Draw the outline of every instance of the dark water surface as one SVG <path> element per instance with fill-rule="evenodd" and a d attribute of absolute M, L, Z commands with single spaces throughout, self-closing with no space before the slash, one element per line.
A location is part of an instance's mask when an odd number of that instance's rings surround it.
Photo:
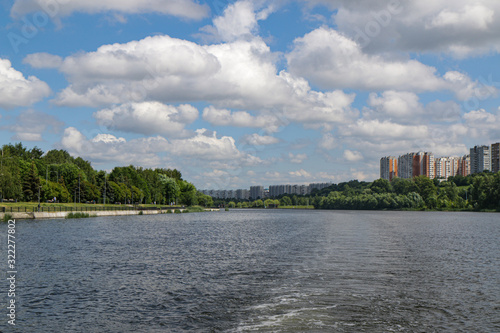
<path fill-rule="evenodd" d="M 420 212 L 367 212 L 234 210 L 229 212 L 102 218 L 79 220 L 18 221 L 16 228 L 17 272 L 16 291 L 17 316 L 15 328 L 7 324 L 8 283 L 4 277 L 1 287 L 0 332 L 266 332 L 500 332 L 500 214 Z M 5 278 L 7 270 L 7 227 L 5 223 L 0 226 L 1 238 L 0 268 Z"/>

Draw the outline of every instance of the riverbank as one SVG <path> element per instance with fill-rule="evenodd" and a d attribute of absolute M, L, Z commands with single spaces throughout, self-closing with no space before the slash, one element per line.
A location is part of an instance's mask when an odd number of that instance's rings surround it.
<path fill-rule="evenodd" d="M 89 215 L 91 217 L 125 216 L 138 215 L 155 215 L 175 213 L 186 213 L 190 212 L 189 208 L 173 208 L 171 209 L 145 210 L 125 210 L 103 211 L 95 211 L 81 212 Z M 14 212 L 0 213 L 0 221 L 4 221 L 6 218 L 20 220 L 31 219 L 35 220 L 48 219 L 63 219 L 68 218 L 68 215 L 76 213 L 76 212 L 64 211 L 62 212 Z M 204 209 L 205 212 L 221 211 L 219 209 Z"/>

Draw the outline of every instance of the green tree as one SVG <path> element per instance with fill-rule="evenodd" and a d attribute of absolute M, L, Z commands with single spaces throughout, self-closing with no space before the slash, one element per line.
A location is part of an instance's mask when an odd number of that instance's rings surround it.
<path fill-rule="evenodd" d="M 180 194 L 179 196 L 181 203 L 182 203 L 188 206 L 197 205 L 197 197 L 196 195 L 197 191 L 194 185 L 186 181 L 178 181 L 180 190 Z"/>
<path fill-rule="evenodd" d="M 32 160 L 30 169 L 26 175 L 23 179 L 23 189 L 24 197 L 26 201 L 38 201 L 38 196 L 40 184 L 40 178 L 38 177 L 38 173 L 34 163 Z"/>
<path fill-rule="evenodd" d="M 411 192 L 412 186 L 413 184 L 411 180 L 409 180 L 401 178 L 394 178 L 391 182 L 392 187 L 394 191 L 396 194 L 405 195 L 409 194 Z"/>
<path fill-rule="evenodd" d="M 380 179 L 375 180 L 370 186 L 370 189 L 375 193 L 391 193 L 392 191 L 391 184 L 388 180 L 380 178 Z"/>
<path fill-rule="evenodd" d="M 273 207 L 274 207 L 274 200 L 270 199 L 266 199 L 264 202 L 264 206 L 268 208 Z"/>
<path fill-rule="evenodd" d="M 159 180 L 162 185 L 162 194 L 165 199 L 165 200 L 169 205 L 171 201 L 172 202 L 176 201 L 176 199 L 181 197 L 181 185 L 173 178 L 166 176 L 168 175 L 162 174 L 158 174 Z M 194 193 L 192 193 L 195 197 L 196 195 L 196 188 Z M 180 181 L 181 184 L 184 181 Z"/>
<path fill-rule="evenodd" d="M 437 190 L 433 180 L 425 176 L 418 176 L 413 179 L 413 183 L 412 190 L 420 195 L 424 200 L 429 208 L 432 208 L 436 206 Z"/>
<path fill-rule="evenodd" d="M 456 202 L 458 198 L 458 194 L 459 192 L 457 187 L 455 183 L 446 181 L 445 181 L 441 183 L 439 188 L 440 196 L 445 198 L 450 201 Z"/>
<path fill-rule="evenodd" d="M 292 200 L 287 196 L 283 196 L 280 201 L 283 206 L 291 206 L 292 204 Z"/>
<path fill-rule="evenodd" d="M 14 170 L 10 170 L 6 166 L 0 167 L 0 199 L 17 199 L 15 200 L 21 199 L 22 195 L 22 188 L 21 184 L 19 180 L 19 174 Z"/>
<path fill-rule="evenodd" d="M 197 198 L 198 204 L 205 207 L 209 207 L 213 206 L 213 201 L 212 197 L 208 195 L 204 195 L 204 194 L 198 191 L 197 194 Z"/>
<path fill-rule="evenodd" d="M 74 160 L 68 152 L 64 150 L 49 150 L 43 157 L 47 165 L 54 164 L 58 164 L 73 163 L 73 159 Z"/>
<path fill-rule="evenodd" d="M 84 172 L 87 180 L 93 184 L 95 184 L 95 177 L 96 173 L 94 169 L 92 168 L 91 163 L 87 161 L 82 159 L 81 157 L 77 157 L 74 161 L 74 163 L 80 170 Z"/>

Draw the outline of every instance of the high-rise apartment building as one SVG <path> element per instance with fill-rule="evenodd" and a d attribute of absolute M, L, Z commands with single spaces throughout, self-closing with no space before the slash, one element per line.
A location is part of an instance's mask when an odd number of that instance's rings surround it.
<path fill-rule="evenodd" d="M 435 178 L 435 166 L 434 155 L 430 152 L 420 152 L 416 153 L 409 153 L 398 157 L 398 165 L 397 169 L 398 177 L 408 179 L 419 176 L 423 175 L 431 178 Z"/>
<path fill-rule="evenodd" d="M 450 177 L 456 176 L 458 174 L 460 162 L 460 158 L 456 157 L 443 157 L 439 158 L 435 158 L 435 178 L 446 179 Z"/>
<path fill-rule="evenodd" d="M 482 146 L 476 146 L 470 149 L 471 173 L 472 174 L 476 173 L 480 173 L 484 171 L 491 170 L 491 147 L 484 145 Z"/>
<path fill-rule="evenodd" d="M 420 159 L 418 166 L 419 170 L 418 174 L 415 176 L 421 176 L 421 175 L 425 176 L 429 178 L 435 178 L 435 158 L 433 154 L 429 152 L 419 152 L 418 155 Z"/>
<path fill-rule="evenodd" d="M 251 187 L 250 188 L 250 198 L 254 200 L 259 199 L 263 199 L 264 197 L 264 190 L 263 186 L 253 186 Z"/>
<path fill-rule="evenodd" d="M 465 155 L 459 159 L 459 164 L 457 174 L 458 174 L 465 177 L 471 174 L 471 170 L 470 155 Z"/>
<path fill-rule="evenodd" d="M 500 171 L 500 143 L 496 143 L 491 145 L 491 171 L 496 173 Z"/>
<path fill-rule="evenodd" d="M 313 193 L 311 192 L 315 189 L 320 190 L 322 189 L 330 186 L 334 184 L 330 182 L 328 183 L 313 183 L 309 184 L 309 190 L 308 188 L 309 193 Z"/>
<path fill-rule="evenodd" d="M 380 178 L 385 179 L 391 181 L 393 178 L 398 177 L 398 159 L 395 158 L 397 157 L 392 156 L 389 156 L 381 158 L 380 163 Z"/>
<path fill-rule="evenodd" d="M 245 189 L 239 189 L 237 190 L 236 191 L 236 199 L 243 200 L 248 200 L 250 196 L 250 194 L 249 190 Z"/>
<path fill-rule="evenodd" d="M 398 177 L 406 179 L 410 179 L 413 178 L 413 163 L 414 153 L 407 153 L 409 154 L 402 155 L 398 157 Z"/>

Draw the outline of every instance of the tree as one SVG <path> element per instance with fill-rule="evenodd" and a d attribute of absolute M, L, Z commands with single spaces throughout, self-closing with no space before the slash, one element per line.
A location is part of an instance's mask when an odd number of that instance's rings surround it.
<path fill-rule="evenodd" d="M 51 200 L 55 197 L 58 202 L 68 203 L 66 202 L 71 202 L 71 195 L 65 187 L 58 183 L 52 182 L 50 181 L 46 182 L 44 178 L 41 178 L 42 189 L 41 190 L 41 197 L 45 200 Z"/>
<path fill-rule="evenodd" d="M 392 191 L 391 185 L 389 181 L 381 178 L 376 180 L 370 185 L 370 189 L 375 193 L 391 193 Z"/>
<path fill-rule="evenodd" d="M 43 157 L 47 165 L 52 164 L 58 164 L 73 163 L 73 159 L 74 160 L 68 152 L 64 150 L 49 150 Z"/>
<path fill-rule="evenodd" d="M 440 184 L 439 192 L 441 197 L 446 197 L 448 200 L 453 201 L 457 201 L 458 197 L 458 189 L 455 183 L 446 181 L 445 181 Z"/>
<path fill-rule="evenodd" d="M 177 181 L 179 182 L 180 194 L 179 196 L 182 203 L 188 206 L 195 205 L 197 204 L 196 189 L 194 185 L 186 181 Z"/>
<path fill-rule="evenodd" d="M 413 183 L 412 190 L 417 193 L 423 198 L 426 203 L 432 205 L 434 208 L 437 195 L 437 189 L 435 185 L 433 180 L 425 176 L 418 176 L 413 179 Z M 428 200 L 432 197 L 431 201 Z"/>
<path fill-rule="evenodd" d="M 204 194 L 198 191 L 197 194 L 197 198 L 198 204 L 202 206 L 209 207 L 213 206 L 213 201 L 212 197 L 208 195 L 204 195 Z"/>
<path fill-rule="evenodd" d="M 106 191 L 106 195 L 109 201 L 109 202 L 113 203 L 122 202 L 124 203 L 126 194 L 123 190 L 116 182 L 112 181 L 108 181 L 106 184 L 107 186 Z"/>
<path fill-rule="evenodd" d="M 179 198 L 181 193 L 181 188 L 179 183 L 174 179 L 169 177 L 164 174 L 159 174 L 159 180 L 162 185 L 162 195 L 164 196 L 165 200 L 169 204 Z M 196 195 L 196 192 L 193 194 Z"/>
<path fill-rule="evenodd" d="M 394 178 L 391 183 L 393 189 L 396 194 L 405 195 L 409 194 L 411 192 L 412 182 L 413 181 L 401 178 Z"/>
<path fill-rule="evenodd" d="M 17 199 L 15 200 L 21 199 L 22 195 L 22 187 L 20 182 L 18 173 L 14 171 L 14 173 L 5 166 L 0 169 L 0 199 Z"/>
<path fill-rule="evenodd" d="M 291 206 L 292 204 L 292 203 L 291 199 L 287 196 L 283 196 L 280 201 L 283 206 Z"/>
<path fill-rule="evenodd" d="M 40 178 L 38 177 L 38 173 L 34 163 L 32 160 L 30 169 L 26 175 L 23 180 L 23 191 L 24 197 L 26 201 L 36 201 L 38 198 L 39 189 L 40 185 Z"/>
<path fill-rule="evenodd" d="M 94 184 L 95 184 L 95 176 L 96 172 L 95 171 L 92 167 L 90 162 L 87 161 L 82 159 L 81 157 L 77 157 L 74 161 L 74 163 L 80 170 L 84 172 L 88 181 Z"/>

